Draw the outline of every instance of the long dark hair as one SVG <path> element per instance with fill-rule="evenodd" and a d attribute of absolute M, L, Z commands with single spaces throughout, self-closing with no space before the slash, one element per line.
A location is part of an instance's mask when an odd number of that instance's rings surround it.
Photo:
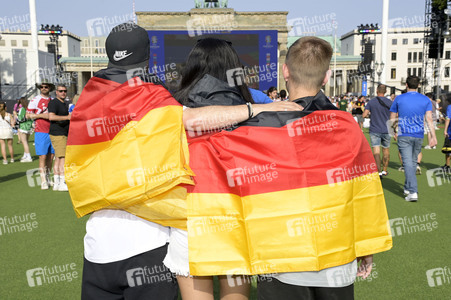
<path fill-rule="evenodd" d="M 5 118 L 7 107 L 6 102 L 2 101 L 1 100 L 0 105 L 4 106 L 0 109 L 0 114 L 3 119 Z"/>
<path fill-rule="evenodd" d="M 229 42 L 220 39 L 212 38 L 205 38 L 198 41 L 191 51 L 189 55 L 185 66 L 181 72 L 182 79 L 178 89 L 174 96 L 180 103 L 185 104 L 188 102 L 189 93 L 199 80 L 202 79 L 205 74 L 208 74 L 220 80 L 227 82 L 227 77 L 226 72 L 231 69 L 242 68 L 242 65 L 236 52 Z M 243 81 L 242 85 L 236 85 L 241 95 L 246 102 L 254 103 L 252 97 L 246 84 Z"/>
<path fill-rule="evenodd" d="M 19 102 L 25 110 L 28 108 L 28 100 L 24 97 L 22 97 L 18 100 Z"/>

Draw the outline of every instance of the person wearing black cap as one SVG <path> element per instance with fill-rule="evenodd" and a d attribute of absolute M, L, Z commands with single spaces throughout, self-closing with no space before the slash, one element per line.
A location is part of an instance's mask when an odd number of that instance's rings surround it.
<path fill-rule="evenodd" d="M 167 242 L 169 238 L 169 228 L 143 219 L 123 210 L 101 209 L 93 213 L 88 220 L 86 227 L 87 232 L 84 239 L 84 261 L 81 299 L 177 299 L 178 293 L 178 287 L 175 279 L 167 268 L 162 263 L 167 251 Z M 150 43 L 147 31 L 133 23 L 125 23 L 115 27 L 106 39 L 106 51 L 109 59 L 108 68 L 98 71 L 91 80 L 102 82 L 95 86 L 104 90 L 105 98 L 117 88 L 127 88 L 124 83 L 128 81 L 128 71 L 139 68 L 146 69 L 149 62 L 149 47 Z M 87 103 L 97 101 L 87 91 L 86 95 L 82 94 L 75 110 L 74 114 Z M 149 80 L 158 85 L 162 85 L 158 78 L 151 76 L 147 76 L 142 80 Z M 104 118 L 103 112 L 95 111 L 95 118 Z M 70 127 L 69 140 L 72 133 Z"/>
<path fill-rule="evenodd" d="M 148 299 L 177 299 L 177 284 L 171 273 L 162 263 L 167 251 L 167 242 L 169 238 L 169 228 L 143 219 L 123 210 L 100 209 L 94 212 L 90 217 L 86 226 L 87 231 L 84 241 L 84 263 L 82 283 L 82 299 L 114 299 L 123 297 L 133 299 L 144 297 Z M 105 89 L 102 97 L 108 97 L 108 89 L 120 88 L 127 80 L 130 84 L 122 90 L 123 94 L 133 92 L 140 93 L 139 89 L 129 89 L 135 77 L 140 77 L 143 82 L 151 82 L 160 89 L 163 84 L 156 76 L 148 73 L 150 50 L 150 41 L 146 31 L 135 24 L 127 23 L 115 26 L 107 38 L 105 46 L 109 61 L 107 69 L 100 70 L 90 81 L 96 81 L 96 89 Z M 231 107 L 215 106 L 184 109 L 183 122 L 186 128 L 195 127 L 197 131 L 224 128 L 247 119 L 263 111 L 292 110 L 302 110 L 297 104 L 285 102 L 256 105 L 249 108 L 247 104 Z M 87 96 L 90 92 L 85 88 L 72 116 L 68 140 L 69 145 L 74 120 L 77 116 L 77 110 L 98 99 Z M 98 120 L 102 115 L 94 109 L 88 110 L 91 119 L 86 121 Z M 99 138 L 95 136 L 105 128 L 93 127 L 89 137 Z M 167 279 L 148 282 L 149 277 L 158 277 Z"/>

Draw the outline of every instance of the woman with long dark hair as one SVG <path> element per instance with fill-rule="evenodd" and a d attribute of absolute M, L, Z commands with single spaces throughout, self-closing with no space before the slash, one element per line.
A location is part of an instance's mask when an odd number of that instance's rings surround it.
<path fill-rule="evenodd" d="M 198 41 L 190 53 L 185 67 L 182 72 L 182 79 L 179 88 L 174 96 L 183 105 L 190 108 L 215 105 L 225 105 L 230 106 L 254 103 L 248 88 L 244 81 L 244 77 L 238 77 L 242 72 L 242 65 L 236 52 L 228 41 L 212 38 L 206 38 Z M 171 227 L 171 236 L 167 255 L 164 262 L 171 271 L 176 273 L 183 300 L 190 299 L 201 300 L 205 299 L 213 300 L 213 278 L 208 276 L 198 277 L 189 277 L 188 250 L 188 239 L 186 231 Z M 219 276 L 220 290 L 221 299 L 248 299 L 250 288 L 250 280 L 245 280 L 242 285 L 231 286 L 228 282 L 226 276 Z"/>

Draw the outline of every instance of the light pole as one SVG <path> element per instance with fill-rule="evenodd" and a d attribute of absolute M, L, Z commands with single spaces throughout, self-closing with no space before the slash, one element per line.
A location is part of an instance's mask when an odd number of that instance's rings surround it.
<path fill-rule="evenodd" d="M 441 59 L 442 57 L 441 52 L 444 50 L 440 47 L 445 45 L 441 45 L 441 37 L 446 38 L 450 37 L 451 34 L 449 28 L 449 18 L 451 11 L 451 10 L 445 8 L 444 13 L 446 14 L 446 18 L 444 31 L 442 31 L 442 27 L 440 24 L 438 30 L 439 36 L 438 47 L 437 66 L 437 70 L 436 74 L 437 78 L 436 95 L 436 99 L 440 99 L 441 89 Z"/>
<path fill-rule="evenodd" d="M 62 33 L 62 29 L 63 27 L 58 25 L 58 23 L 56 26 L 54 25 L 49 26 L 48 24 L 44 27 L 43 23 L 42 25 L 41 23 L 41 28 L 38 33 L 45 33 L 50 35 L 50 41 L 55 44 L 55 51 L 54 55 L 57 78 L 60 72 L 60 69 L 58 57 L 59 50 L 58 41 L 59 35 L 63 34 Z"/>

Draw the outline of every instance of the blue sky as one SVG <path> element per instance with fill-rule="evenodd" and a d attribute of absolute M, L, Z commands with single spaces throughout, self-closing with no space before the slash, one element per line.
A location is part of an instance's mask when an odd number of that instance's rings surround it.
<path fill-rule="evenodd" d="M 265 0 L 257 1 L 229 0 L 229 8 L 233 8 L 238 11 L 289 11 L 288 20 L 298 24 L 296 28 L 298 32 L 310 31 L 314 30 L 320 35 L 330 35 L 334 33 L 330 26 L 329 20 L 335 20 L 337 27 L 337 34 L 341 35 L 352 30 L 362 23 L 381 23 L 382 15 L 382 0 L 323 0 L 317 1 L 295 0 Z M 133 0 L 78 0 L 72 1 L 36 0 L 38 26 L 42 24 L 59 24 L 66 30 L 80 36 L 88 36 L 87 23 L 90 19 L 105 18 L 113 22 L 116 20 L 121 21 L 131 16 Z M 421 26 L 424 22 L 424 15 L 425 5 L 424 0 L 390 0 L 390 18 L 395 26 Z M 5 28 L 22 28 L 26 26 L 29 11 L 28 0 L 16 0 L 14 1 L 2 1 L 0 15 L 0 31 Z M 171 1 L 141 0 L 135 0 L 136 11 L 187 11 L 194 7 L 194 0 L 175 0 Z"/>

